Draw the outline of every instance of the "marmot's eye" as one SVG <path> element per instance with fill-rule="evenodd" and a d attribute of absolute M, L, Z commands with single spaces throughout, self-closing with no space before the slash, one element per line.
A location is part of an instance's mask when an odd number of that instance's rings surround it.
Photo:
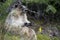
<path fill-rule="evenodd" d="M 19 6 L 17 5 L 15 5 L 15 8 Z"/>

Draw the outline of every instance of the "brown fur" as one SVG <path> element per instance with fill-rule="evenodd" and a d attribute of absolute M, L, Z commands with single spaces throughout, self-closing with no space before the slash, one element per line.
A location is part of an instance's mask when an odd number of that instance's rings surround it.
<path fill-rule="evenodd" d="M 24 22 L 28 22 L 29 23 L 28 19 L 27 21 L 27 16 L 26 15 L 22 10 L 22 9 L 18 7 L 14 9 L 9 13 L 9 16 L 8 14 L 7 18 L 5 22 L 5 30 L 8 30 L 6 31 L 14 35 L 19 35 L 20 36 L 20 40 L 37 40 L 37 38 L 34 30 L 30 28 L 26 27 L 22 27 L 24 24 Z M 21 24 L 21 22 L 22 22 L 22 23 Z"/>

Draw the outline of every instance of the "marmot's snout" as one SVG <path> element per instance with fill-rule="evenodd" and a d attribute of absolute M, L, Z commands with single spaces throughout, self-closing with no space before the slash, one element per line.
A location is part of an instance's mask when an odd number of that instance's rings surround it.
<path fill-rule="evenodd" d="M 24 25 L 28 27 L 28 26 L 32 26 L 32 23 L 24 23 Z"/>

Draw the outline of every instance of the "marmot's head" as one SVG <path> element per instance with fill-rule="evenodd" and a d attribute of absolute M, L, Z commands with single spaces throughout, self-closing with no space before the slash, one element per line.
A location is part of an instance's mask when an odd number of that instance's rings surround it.
<path fill-rule="evenodd" d="M 16 4 L 15 6 L 10 12 L 8 16 L 6 21 L 9 25 L 18 26 L 30 26 L 31 24 L 29 20 L 27 18 L 26 12 L 25 8 L 27 8 L 25 6 Z"/>
<path fill-rule="evenodd" d="M 20 21 L 22 25 L 26 26 L 30 26 L 31 24 L 31 23 L 27 18 L 27 13 L 26 15 L 27 8 L 25 6 L 21 5 L 15 5 L 15 10 L 14 8 L 15 12 L 15 13 L 17 17 L 18 20 L 19 18 L 19 22 Z"/>

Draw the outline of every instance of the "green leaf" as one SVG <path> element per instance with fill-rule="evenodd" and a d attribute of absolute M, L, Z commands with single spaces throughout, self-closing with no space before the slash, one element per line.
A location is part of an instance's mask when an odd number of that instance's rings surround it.
<path fill-rule="evenodd" d="M 46 10 L 46 12 L 50 11 L 50 9 L 53 13 L 57 13 L 55 12 L 57 11 L 54 6 L 50 5 L 49 4 Z"/>

